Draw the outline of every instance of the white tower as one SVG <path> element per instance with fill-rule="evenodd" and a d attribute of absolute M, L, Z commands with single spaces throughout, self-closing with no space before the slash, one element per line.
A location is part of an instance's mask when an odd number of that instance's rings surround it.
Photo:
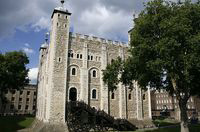
<path fill-rule="evenodd" d="M 71 12 L 70 14 L 63 5 L 65 0 L 61 0 L 61 2 L 62 6 L 54 9 L 52 16 L 52 25 L 50 41 L 49 56 L 50 54 L 49 65 L 49 70 L 50 68 L 49 75 L 50 73 L 49 78 L 50 87 L 49 85 L 50 91 L 49 103 L 48 114 L 47 112 L 48 117 L 48 121 L 54 123 L 65 123 L 65 119 L 66 91 L 67 64 L 67 60 L 69 36 L 69 24 Z"/>
<path fill-rule="evenodd" d="M 51 19 L 52 25 L 50 35 L 50 43 L 48 49 L 46 44 L 41 47 L 40 51 L 41 53 L 40 58 L 40 62 L 43 61 L 45 62 L 41 64 L 39 69 L 42 69 L 42 74 L 40 73 L 38 77 L 39 82 L 38 83 L 38 93 L 38 98 L 37 103 L 38 101 L 37 115 L 36 117 L 41 121 L 46 122 L 50 125 L 66 125 L 65 122 L 66 95 L 67 65 L 68 44 L 69 40 L 69 25 L 71 13 L 70 14 L 63 5 L 65 0 L 61 0 L 61 6 L 54 9 Z M 46 56 L 43 56 L 44 51 L 47 53 Z M 41 59 L 42 56 L 44 59 Z M 44 65 L 45 63 L 45 68 L 44 69 Z"/>

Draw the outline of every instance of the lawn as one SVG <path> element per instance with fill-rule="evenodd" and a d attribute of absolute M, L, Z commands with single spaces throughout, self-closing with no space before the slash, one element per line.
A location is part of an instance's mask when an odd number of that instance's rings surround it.
<path fill-rule="evenodd" d="M 153 122 L 155 125 L 160 127 L 165 126 L 177 125 L 180 123 L 178 121 L 170 119 L 155 119 L 157 120 L 153 120 Z"/>
<path fill-rule="evenodd" d="M 11 132 L 15 131 L 29 127 L 34 120 L 34 117 L 18 116 L 8 116 L 4 117 L 0 117 L 0 131 L 3 132 Z"/>
<path fill-rule="evenodd" d="M 138 130 L 135 132 L 180 132 L 180 126 L 176 126 L 174 127 L 166 128 L 162 128 L 151 130 L 141 131 L 143 130 Z M 191 125 L 189 126 L 190 132 L 200 132 L 200 125 Z"/>

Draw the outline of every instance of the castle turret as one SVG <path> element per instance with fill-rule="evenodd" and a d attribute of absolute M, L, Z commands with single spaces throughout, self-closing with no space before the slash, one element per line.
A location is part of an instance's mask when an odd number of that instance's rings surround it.
<path fill-rule="evenodd" d="M 51 18 L 52 25 L 50 33 L 50 43 L 48 47 L 47 43 L 43 44 L 40 48 L 40 56 L 41 62 L 44 52 L 48 52 L 46 56 L 45 57 L 46 70 L 45 74 L 46 78 L 42 78 L 44 84 L 42 84 L 37 88 L 43 90 L 39 93 L 42 93 L 41 97 L 43 97 L 43 100 L 38 100 L 39 102 L 43 102 L 39 105 L 37 114 L 39 119 L 49 123 L 53 125 L 60 124 L 58 125 L 65 124 L 65 117 L 66 93 L 67 61 L 68 48 L 69 36 L 69 25 L 71 12 L 70 14 L 67 9 L 63 6 L 65 0 L 61 0 L 61 6 L 54 9 Z"/>
<path fill-rule="evenodd" d="M 69 37 L 69 25 L 71 12 L 70 14 L 63 5 L 64 1 L 65 0 L 61 0 L 62 6 L 54 9 L 51 19 L 52 20 L 52 24 L 50 42 L 50 47 L 49 51 L 50 55 L 49 64 L 50 65 L 49 69 L 50 96 L 48 100 L 49 100 L 48 119 L 49 122 L 60 124 L 61 123 L 65 123 L 65 118 L 66 92 L 67 62 L 68 47 Z"/>
<path fill-rule="evenodd" d="M 41 63 L 42 59 L 46 53 L 48 49 L 48 41 L 49 33 L 46 33 L 45 38 L 45 42 L 43 45 L 42 43 L 39 50 L 40 52 L 39 60 Z"/>

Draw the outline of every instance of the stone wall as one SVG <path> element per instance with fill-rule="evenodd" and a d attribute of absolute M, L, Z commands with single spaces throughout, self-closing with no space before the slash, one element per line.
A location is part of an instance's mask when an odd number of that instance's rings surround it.
<path fill-rule="evenodd" d="M 38 92 L 38 107 L 37 118 L 44 121 L 49 122 L 58 123 L 60 122 L 65 123 L 65 115 L 66 101 L 71 101 L 69 100 L 70 88 L 76 88 L 78 101 L 83 101 L 87 104 L 98 109 L 104 110 L 105 112 L 109 113 L 116 118 L 132 118 L 143 119 L 142 114 L 144 117 L 148 116 L 148 98 L 143 101 L 142 96 L 142 92 L 138 85 L 131 91 L 127 88 L 121 84 L 118 85 L 118 89 L 114 91 L 114 97 L 112 97 L 111 91 L 108 95 L 108 88 L 104 83 L 102 79 L 102 72 L 110 62 L 120 56 L 123 60 L 128 58 L 128 44 L 116 41 L 113 41 L 86 35 L 76 34 L 69 33 L 69 23 L 71 14 L 66 11 L 60 10 L 55 9 L 52 16 L 52 26 L 50 40 L 50 45 L 45 49 L 40 51 L 40 63 L 38 80 L 39 80 L 38 87 L 39 85 Z M 96 99 L 92 98 L 92 91 L 94 88 L 96 91 Z"/>

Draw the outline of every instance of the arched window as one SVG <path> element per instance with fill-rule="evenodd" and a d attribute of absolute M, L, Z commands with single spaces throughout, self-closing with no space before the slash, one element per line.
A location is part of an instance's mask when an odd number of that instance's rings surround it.
<path fill-rule="evenodd" d="M 129 100 L 131 100 L 131 93 L 129 93 L 129 97 L 128 95 Z"/>
<path fill-rule="evenodd" d="M 147 99 L 146 98 L 144 93 L 143 96 L 143 100 Z"/>
<path fill-rule="evenodd" d="M 98 71 L 94 70 L 92 72 L 92 77 L 96 78 L 97 76 L 97 72 Z"/>
<path fill-rule="evenodd" d="M 79 58 L 79 54 L 77 54 L 77 58 Z"/>
<path fill-rule="evenodd" d="M 115 99 L 115 95 L 113 91 L 111 94 L 111 99 Z"/>
<path fill-rule="evenodd" d="M 96 89 L 93 89 L 92 92 L 92 99 L 97 99 L 97 94 Z"/>
<path fill-rule="evenodd" d="M 72 68 L 72 72 L 71 70 L 72 75 L 74 75 L 75 77 L 76 73 L 76 68 Z"/>

